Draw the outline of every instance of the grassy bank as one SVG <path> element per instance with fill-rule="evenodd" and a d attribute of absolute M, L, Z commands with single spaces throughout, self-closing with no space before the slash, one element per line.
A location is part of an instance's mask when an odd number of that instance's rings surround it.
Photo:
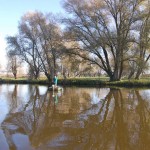
<path fill-rule="evenodd" d="M 91 77 L 87 78 L 87 77 L 85 78 L 69 78 L 65 80 L 63 79 L 58 79 L 58 84 L 62 85 L 71 86 L 91 86 L 95 87 L 102 86 L 111 86 L 128 87 L 150 87 L 150 78 L 148 78 L 137 80 L 124 80 L 112 82 L 107 81 L 109 80 L 109 79 L 105 77 Z M 34 80 L 30 80 L 23 78 L 15 79 L 17 80 L 10 78 L 6 78 L 4 79 L 0 79 L 0 83 L 21 84 L 37 84 L 48 85 L 48 81 L 45 79 Z"/>
<path fill-rule="evenodd" d="M 32 80 L 27 79 L 23 78 L 14 79 L 12 78 L 2 78 L 4 79 L 0 79 L 0 83 L 13 84 L 39 84 L 48 85 L 48 81 L 46 79 Z"/>
<path fill-rule="evenodd" d="M 145 79 L 135 80 L 125 80 L 110 82 L 108 78 L 72 78 L 68 79 L 66 81 L 62 80 L 60 80 L 61 85 L 62 84 L 65 83 L 65 85 L 69 85 L 82 86 L 111 86 L 126 87 L 150 87 L 150 80 L 149 78 Z"/>

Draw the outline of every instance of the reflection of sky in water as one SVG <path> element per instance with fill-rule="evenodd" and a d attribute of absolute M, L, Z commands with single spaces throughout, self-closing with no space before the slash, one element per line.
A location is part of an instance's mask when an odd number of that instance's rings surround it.
<path fill-rule="evenodd" d="M 6 84 L 4 84 L 0 86 L 0 124 L 2 123 L 8 113 L 11 111 L 11 113 L 13 113 L 21 111 L 28 102 L 30 99 L 30 91 L 31 93 L 30 89 L 31 85 L 16 85 L 16 92 L 15 89 L 15 85 L 11 84 L 13 85 Z M 40 95 L 46 94 L 45 93 L 47 89 L 47 87 L 45 86 L 40 86 L 39 89 Z M 12 102 L 13 100 L 13 104 Z"/>
<path fill-rule="evenodd" d="M 91 94 L 91 104 L 95 104 L 99 103 L 102 99 L 104 99 L 109 92 L 108 88 L 102 88 L 98 90 L 98 92 L 95 90 L 92 91 L 94 92 L 91 92 L 90 96 Z"/>
<path fill-rule="evenodd" d="M 91 104 L 97 104 L 100 100 L 100 99 L 96 94 L 94 91 L 91 95 L 92 99 Z"/>
<path fill-rule="evenodd" d="M 3 120 L 4 120 L 6 116 L 9 111 L 9 108 L 8 103 L 4 96 L 5 95 L 0 95 L 0 124 L 1 124 Z"/>
<path fill-rule="evenodd" d="M 149 89 L 145 90 L 147 89 L 143 90 L 140 90 L 140 95 L 141 93 L 142 98 L 149 102 L 150 102 L 150 90 Z"/>
<path fill-rule="evenodd" d="M 30 85 L 17 85 L 15 86 L 14 84 L 4 84 L 0 86 L 0 123 L 4 120 L 7 114 L 11 110 L 12 113 L 18 112 L 23 110 L 21 109 L 27 104 L 30 99 L 30 97 L 32 86 Z M 47 90 L 47 86 L 39 86 L 39 91 L 40 95 L 44 95 L 45 94 Z M 35 89 L 33 88 L 33 92 L 36 92 L 34 91 Z M 12 103 L 12 101 L 16 103 L 17 104 Z M 16 91 L 15 92 L 15 88 L 16 86 Z M 13 96 L 14 95 L 16 96 Z"/>
<path fill-rule="evenodd" d="M 23 97 L 27 97 L 28 95 L 28 85 L 16 85 L 17 88 L 17 96 Z M 15 86 L 15 85 L 13 85 L 9 84 L 11 85 L 7 84 L 9 85 L 5 84 L 1 86 L 1 93 L 6 93 L 7 95 L 9 91 L 10 93 L 14 92 Z"/>
<path fill-rule="evenodd" d="M 14 134 L 12 137 L 13 140 L 18 150 L 30 150 L 31 149 L 30 146 L 30 142 L 28 136 L 26 135 L 21 134 L 17 133 L 18 134 Z"/>
<path fill-rule="evenodd" d="M 8 92 L 12 92 L 14 87 L 14 85 L 10 85 L 4 84 L 3 86 L 2 84 L 1 92 L 3 93 Z"/>
<path fill-rule="evenodd" d="M 39 86 L 39 91 L 40 95 L 44 95 L 45 94 L 47 90 L 47 86 Z"/>
<path fill-rule="evenodd" d="M 8 145 L 3 131 L 1 129 L 0 132 L 0 150 L 9 150 L 9 146 Z"/>

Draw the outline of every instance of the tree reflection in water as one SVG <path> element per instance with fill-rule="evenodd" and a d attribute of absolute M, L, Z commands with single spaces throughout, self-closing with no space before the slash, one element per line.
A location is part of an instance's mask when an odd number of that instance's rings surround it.
<path fill-rule="evenodd" d="M 129 90 L 111 89 L 109 93 L 103 101 L 98 113 L 90 118 L 89 119 L 87 124 L 86 129 L 83 133 L 86 139 L 86 143 L 85 144 L 84 149 L 98 149 L 103 150 L 107 149 L 126 150 L 142 150 L 140 149 L 148 150 L 150 146 L 150 126 L 149 122 L 150 118 L 149 109 L 149 103 L 147 103 L 147 101 L 143 99 L 138 90 Z M 102 121 L 101 117 L 103 117 Z"/>
<path fill-rule="evenodd" d="M 100 93 L 103 89 L 93 89 L 99 98 L 99 102 L 95 104 L 91 103 L 93 90 L 85 89 L 67 88 L 61 93 L 54 92 L 46 90 L 45 94 L 40 94 L 39 86 L 29 86 L 28 91 L 29 95 L 29 99 L 27 103 L 21 107 L 19 111 L 13 112 L 19 106 L 16 104 L 19 100 L 17 97 L 17 87 L 16 85 L 12 94 L 12 105 L 10 105 L 10 110 L 7 118 L 3 121 L 2 126 L 5 136 L 9 145 L 10 149 L 19 149 L 14 141 L 14 135 L 19 134 L 25 135 L 29 138 L 28 147 L 31 149 L 64 149 L 107 150 L 113 149 L 118 150 L 148 150 L 150 146 L 150 113 L 149 109 L 150 105 L 148 100 L 143 97 L 142 90 L 126 89 L 105 89 L 107 94 L 103 99 Z"/>

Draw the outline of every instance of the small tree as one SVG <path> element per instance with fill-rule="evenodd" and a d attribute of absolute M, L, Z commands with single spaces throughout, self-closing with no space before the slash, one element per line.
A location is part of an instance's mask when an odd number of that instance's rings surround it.
<path fill-rule="evenodd" d="M 18 56 L 13 53 L 12 51 L 8 51 L 7 54 L 8 60 L 7 67 L 8 71 L 12 72 L 13 75 L 15 79 L 17 79 L 17 75 L 18 69 L 21 65 L 21 61 Z"/>

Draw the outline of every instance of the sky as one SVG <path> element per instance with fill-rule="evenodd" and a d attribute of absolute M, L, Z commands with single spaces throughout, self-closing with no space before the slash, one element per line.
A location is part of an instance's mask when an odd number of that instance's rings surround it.
<path fill-rule="evenodd" d="M 61 5 L 61 1 L 63 0 L 0 0 L 0 65 L 1 65 L 3 69 L 5 65 L 6 66 L 7 61 L 5 49 L 6 47 L 6 36 L 12 36 L 16 34 L 17 32 L 18 23 L 23 15 L 27 12 L 32 11 L 40 11 L 44 13 L 46 13 L 51 12 L 55 14 L 57 13 L 61 13 L 63 10 Z"/>

